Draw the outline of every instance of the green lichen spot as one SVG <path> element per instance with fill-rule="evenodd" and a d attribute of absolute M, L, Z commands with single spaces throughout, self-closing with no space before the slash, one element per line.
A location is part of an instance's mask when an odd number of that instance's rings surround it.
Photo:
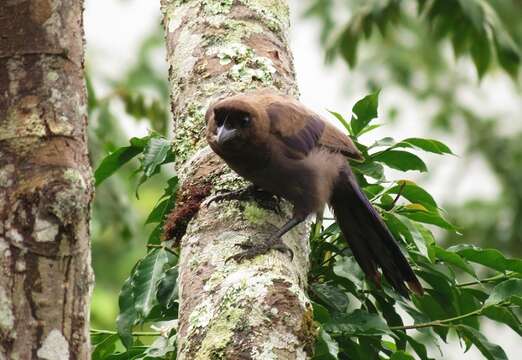
<path fill-rule="evenodd" d="M 205 121 L 205 108 L 198 103 L 195 102 L 188 105 L 183 114 L 180 115 L 177 121 L 177 127 L 174 140 L 176 157 L 176 163 L 181 164 L 192 154 L 198 149 L 206 144 L 205 137 L 200 134 L 204 134 L 206 126 Z"/>
<path fill-rule="evenodd" d="M 57 79 L 58 81 L 59 76 L 57 72 L 51 71 L 47 74 L 47 79 L 52 82 L 56 81 Z"/>
<path fill-rule="evenodd" d="M 244 215 L 247 220 L 251 223 L 257 225 L 264 223 L 267 216 L 267 211 L 259 207 L 252 203 L 248 203 L 245 207 L 244 211 Z"/>
<path fill-rule="evenodd" d="M 3 287 L 0 287 L 0 329 L 6 333 L 10 333 L 14 324 L 14 316 L 12 310 L 12 305 L 11 301 L 8 296 L 7 293 Z"/>
<path fill-rule="evenodd" d="M 261 33 L 263 30 L 259 24 L 249 21 L 232 19 L 228 19 L 223 16 L 217 16 L 209 18 L 210 25 L 214 27 L 216 31 L 208 32 L 204 36 L 206 43 L 205 45 L 210 49 L 217 46 L 223 46 L 232 43 L 238 43 L 254 34 Z"/>
<path fill-rule="evenodd" d="M 271 60 L 265 57 L 258 56 L 253 49 L 240 43 L 234 43 L 221 49 L 220 50 L 217 55 L 222 65 L 234 64 L 230 69 L 228 73 L 231 79 L 244 83 L 250 83 L 257 80 L 258 81 L 265 85 L 270 85 L 273 80 L 273 75 L 276 71 Z"/>
<path fill-rule="evenodd" d="M 234 2 L 234 0 L 204 0 L 203 2 L 204 6 L 204 10 L 209 14 L 214 15 L 221 14 L 225 14 L 229 12 Z"/>
<path fill-rule="evenodd" d="M 289 25 L 289 11 L 288 6 L 285 1 L 279 0 L 240 0 L 240 2 L 254 11 L 260 16 L 270 30 L 280 33 L 286 30 Z"/>
<path fill-rule="evenodd" d="M 201 344 L 200 349 L 196 355 L 196 359 L 225 359 L 225 353 L 226 347 L 231 340 L 234 333 L 234 329 L 240 321 L 246 310 L 231 305 L 222 312 L 217 320 L 212 323 Z"/>
<path fill-rule="evenodd" d="M 80 187 L 80 189 L 84 189 L 86 188 L 86 184 L 84 179 L 81 173 L 76 169 L 75 169 L 69 168 L 71 169 L 66 169 L 63 174 L 63 178 L 69 182 L 69 183 L 74 184 Z"/>

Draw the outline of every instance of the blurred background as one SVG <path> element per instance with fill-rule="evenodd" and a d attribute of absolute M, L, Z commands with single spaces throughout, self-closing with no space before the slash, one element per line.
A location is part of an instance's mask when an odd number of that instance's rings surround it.
<path fill-rule="evenodd" d="M 397 12 L 392 0 L 380 1 L 290 0 L 292 25 L 290 39 L 302 101 L 316 111 L 331 119 L 327 109 L 349 116 L 353 104 L 372 90 L 381 89 L 379 122 L 384 126 L 361 138 L 365 144 L 386 136 L 400 138 L 425 136 L 447 142 L 458 157 L 423 156 L 431 171 L 421 174 L 412 172 L 409 177 L 427 188 L 443 206 L 448 216 L 460 229 L 460 235 L 437 232 L 437 241 L 445 246 L 461 242 L 497 248 L 509 256 L 522 257 L 522 102 L 519 71 L 499 56 L 496 62 L 490 55 L 459 49 L 467 41 L 473 50 L 473 35 L 460 41 L 453 39 L 466 31 L 454 24 L 440 30 L 440 24 L 418 15 L 415 0 L 405 5 Z M 92 163 L 95 168 L 103 156 L 118 147 L 127 145 L 130 137 L 145 135 L 152 130 L 170 137 L 171 124 L 165 56 L 158 1 L 116 0 L 97 1 L 87 0 L 85 13 L 86 51 L 90 113 L 89 137 Z M 118 311 L 118 293 L 133 264 L 145 254 L 145 245 L 152 227 L 144 226 L 146 217 L 163 191 L 168 174 L 159 174 L 139 189 L 139 199 L 134 195 L 137 178 L 132 175 L 138 163 L 130 163 L 124 170 L 97 188 L 92 225 L 93 262 L 96 278 L 91 314 L 94 328 L 113 329 Z M 499 16 L 498 27 L 511 36 L 515 44 L 522 48 L 522 2 L 515 0 L 488 0 Z M 510 359 L 517 359 L 522 342 L 518 335 L 507 327 L 485 324 L 486 335 L 504 348 Z M 457 342 L 445 349 L 445 359 L 481 359 L 479 352 L 473 348 L 465 354 Z M 350 31 L 350 45 L 336 42 L 339 33 Z M 365 26 L 356 30 L 354 19 Z M 437 358 L 437 351 L 430 354 Z"/>

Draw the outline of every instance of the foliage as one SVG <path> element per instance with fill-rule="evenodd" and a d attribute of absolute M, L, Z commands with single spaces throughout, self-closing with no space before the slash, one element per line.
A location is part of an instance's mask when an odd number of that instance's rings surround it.
<path fill-rule="evenodd" d="M 92 330 L 93 343 L 96 347 L 92 355 L 92 359 L 136 359 L 173 358 L 175 349 L 175 326 L 178 311 L 177 300 L 177 255 L 164 244 L 159 243 L 166 214 L 175 206 L 178 178 L 175 176 L 166 181 L 166 188 L 147 218 L 145 224 L 156 224 L 155 228 L 151 231 L 147 245 L 147 254 L 135 264 L 128 278 L 123 285 L 119 298 L 120 313 L 116 321 L 117 332 L 102 330 Z M 155 132 L 141 138 L 131 138 L 129 146 L 121 147 L 106 156 L 95 171 L 95 179 L 97 186 L 116 173 L 128 162 L 135 157 L 140 156 L 139 166 L 133 173 L 140 176 L 136 188 L 136 196 L 141 185 L 160 172 L 161 166 L 171 163 L 174 159 L 170 141 Z M 153 326 L 160 331 L 146 332 L 134 331 L 137 325 L 154 324 Z M 145 345 L 140 337 L 155 337 L 154 343 Z"/>
<path fill-rule="evenodd" d="M 451 150 L 438 141 L 425 139 L 395 141 L 386 137 L 369 146 L 361 144 L 358 135 L 370 128 L 377 109 L 376 93 L 355 104 L 351 121 L 341 120 L 366 158 L 364 162 L 353 166 L 359 175 L 359 182 L 374 205 L 381 213 L 387 225 L 407 253 L 416 273 L 426 286 L 426 294 L 422 296 L 412 295 L 412 301 L 399 297 L 386 283 L 381 290 L 364 281 L 364 276 L 353 258 L 335 224 L 321 224 L 321 234 L 311 237 L 312 251 L 310 258 L 312 264 L 310 285 L 315 317 L 321 328 L 316 359 L 376 358 L 409 359 L 415 355 L 421 359 L 429 359 L 427 343 L 436 344 L 441 340 L 445 342 L 451 329 L 469 347 L 474 344 L 487 359 L 506 359 L 505 353 L 499 346 L 491 343 L 481 334 L 478 317 L 483 316 L 506 324 L 519 334 L 522 328 L 513 308 L 519 307 L 522 295 L 521 261 L 506 258 L 496 250 L 463 245 L 445 249 L 437 245 L 429 226 L 434 225 L 454 232 L 455 227 L 445 218 L 437 203 L 428 192 L 409 180 L 387 181 L 382 168 L 386 166 L 394 168 L 400 162 L 402 171 L 414 170 L 423 171 L 426 167 L 419 167 L 420 157 L 403 156 L 411 150 L 419 150 L 442 154 L 451 154 Z M 407 151 L 395 153 L 398 144 L 406 144 Z M 422 342 L 411 335 L 415 329 L 422 338 Z M 380 157 L 381 153 L 392 153 L 387 158 Z M 491 315 L 500 311 L 507 317 Z M 405 325 L 411 316 L 413 324 Z M 364 127 L 359 126 L 362 118 L 364 122 Z M 479 280 L 487 274 L 486 280 Z"/>
<path fill-rule="evenodd" d="M 518 256 L 522 255 L 522 178 L 519 170 L 522 166 L 521 145 L 520 112 L 516 109 L 506 110 L 505 104 L 520 101 L 520 57 L 522 45 L 522 23 L 517 15 L 522 12 L 522 2 L 515 0 L 439 0 L 435 1 L 413 0 L 379 0 L 373 1 L 357 0 L 342 2 L 331 0 L 309 0 L 305 16 L 319 20 L 322 32 L 321 44 L 327 51 L 328 59 L 339 58 L 355 69 L 346 75 L 344 82 L 350 84 L 350 89 L 356 88 L 355 79 L 363 78 L 368 88 L 386 88 L 388 93 L 403 93 L 409 100 L 403 104 L 397 103 L 391 110 L 399 120 L 402 113 L 417 109 L 431 109 L 423 115 L 423 121 L 432 126 L 430 131 L 443 131 L 446 139 L 465 146 L 467 151 L 460 151 L 462 166 L 455 170 L 455 189 L 467 178 L 468 163 L 484 162 L 494 180 L 487 182 L 500 188 L 500 195 L 487 199 L 479 193 L 464 201 L 451 197 L 444 205 L 448 210 L 448 216 L 461 225 L 463 238 L 447 232 L 440 241 L 448 244 L 473 242 L 484 247 L 499 247 L 502 251 Z M 484 99 L 491 99 L 500 88 L 505 89 L 501 97 L 502 104 L 492 103 L 480 106 Z"/>
<path fill-rule="evenodd" d="M 411 0 L 407 1 L 395 0 L 367 1 L 356 9 L 348 22 L 327 51 L 329 57 L 339 53 L 352 68 L 356 64 L 358 44 L 362 39 L 371 37 L 375 28 L 385 37 L 390 26 L 400 24 L 406 7 L 415 4 L 417 9 L 417 16 L 427 25 L 434 42 L 439 42 L 446 39 L 450 40 L 456 56 L 469 55 L 474 63 L 479 77 L 483 76 L 489 69 L 492 59 L 496 58 L 500 67 L 512 76 L 516 77 L 521 61 L 520 50 L 508 31 L 504 27 L 495 10 L 486 0 Z M 308 15 L 317 14 L 323 17 L 327 31 L 332 29 L 332 22 L 331 15 L 322 8 L 319 12 L 319 4 L 325 0 L 319 0 L 309 8 Z"/>
<path fill-rule="evenodd" d="M 168 107 L 169 101 L 166 64 L 156 61 L 164 49 L 163 32 L 157 19 L 158 26 L 138 44 L 136 54 L 128 68 L 106 75 L 102 74 L 96 64 L 88 61 L 87 83 L 89 124 L 88 135 L 91 163 L 101 171 L 96 174 L 97 185 L 93 208 L 91 227 L 93 262 L 96 278 L 96 282 L 91 309 L 91 322 L 97 327 L 109 328 L 115 326 L 114 319 L 118 312 L 118 293 L 124 279 L 128 277 L 129 268 L 146 252 L 143 245 L 151 228 L 158 226 L 157 218 L 170 207 L 170 198 L 161 199 L 162 208 L 156 208 L 155 217 L 147 220 L 148 213 L 162 193 L 162 187 L 172 175 L 172 169 L 165 169 L 148 178 L 151 173 L 135 172 L 142 165 L 143 149 L 149 144 L 151 156 L 154 152 L 161 158 L 170 147 L 170 141 L 166 147 L 164 137 L 172 123 Z M 113 165 L 100 166 L 101 161 L 109 152 L 113 156 L 105 161 L 115 161 Z M 134 195 L 137 183 L 150 178 L 139 190 L 139 202 Z M 153 151 L 156 145 L 162 145 L 163 153 Z M 129 143 L 130 134 L 140 134 Z M 152 164 L 148 171 L 160 169 Z M 159 243 L 159 238 L 155 236 L 150 240 Z M 168 183 L 174 188 L 175 178 Z M 150 136 L 143 135 L 148 127 Z M 149 143 L 149 137 L 155 138 Z M 114 174 L 109 171 L 117 170 Z"/>
<path fill-rule="evenodd" d="M 309 276 L 309 295 L 314 307 L 314 316 L 318 329 L 315 359 L 366 359 L 371 358 L 394 359 L 431 359 L 426 343 L 445 342 L 451 329 L 467 347 L 476 346 L 487 359 L 506 359 L 504 351 L 481 334 L 478 317 L 486 317 L 507 325 L 521 335 L 522 327 L 516 313 L 522 304 L 522 260 L 505 258 L 499 251 L 471 246 L 458 246 L 445 249 L 436 243 L 430 227 L 435 226 L 451 231 L 457 230 L 447 219 L 435 200 L 426 190 L 409 180 L 387 180 L 385 168 L 407 171 L 428 171 L 425 163 L 414 152 L 418 151 L 439 154 L 451 154 L 451 150 L 441 142 L 432 139 L 410 138 L 399 141 L 389 138 L 382 139 L 371 145 L 364 145 L 360 137 L 375 128 L 374 121 L 377 116 L 378 93 L 373 93 L 355 104 L 350 122 L 338 113 L 334 113 L 364 155 L 364 162 L 352 165 L 361 186 L 405 251 L 417 274 L 427 289 L 423 296 L 412 295 L 412 300 L 402 298 L 385 282 L 380 290 L 367 282 L 344 241 L 335 222 L 328 220 L 314 224 L 311 233 L 311 268 Z M 118 337 L 111 331 L 93 330 L 94 359 L 175 359 L 175 342 L 177 318 L 177 256 L 154 240 L 149 242 L 147 255 L 135 265 L 120 294 L 120 315 L 118 319 Z M 165 155 L 159 142 L 160 137 L 154 135 L 131 141 L 131 148 L 139 142 L 142 159 L 138 173 L 153 175 L 159 166 L 172 160 L 167 150 Z M 165 208 L 174 206 L 175 181 L 170 181 L 161 200 L 148 218 L 161 228 Z M 107 156 L 96 172 L 102 181 L 105 174 L 113 174 L 123 162 L 113 160 L 126 150 L 117 149 Z M 154 331 L 145 332 L 137 330 L 136 325 L 151 327 Z M 152 336 L 154 341 L 145 340 Z"/>

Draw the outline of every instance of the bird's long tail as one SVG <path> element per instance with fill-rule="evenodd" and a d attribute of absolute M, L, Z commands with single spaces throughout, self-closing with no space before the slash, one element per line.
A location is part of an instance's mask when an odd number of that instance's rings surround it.
<path fill-rule="evenodd" d="M 335 214 L 338 224 L 353 253 L 355 258 L 368 278 L 380 286 L 380 275 L 378 268 L 380 267 L 386 279 L 402 296 L 409 297 L 405 282 L 411 290 L 419 295 L 423 293 L 423 289 L 395 240 L 378 213 L 370 203 L 358 185 L 351 169 L 345 167 L 341 171 L 330 200 L 330 204 Z"/>

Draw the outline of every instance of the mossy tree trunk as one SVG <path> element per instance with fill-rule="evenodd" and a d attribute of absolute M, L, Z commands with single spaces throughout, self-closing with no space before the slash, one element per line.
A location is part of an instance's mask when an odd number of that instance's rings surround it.
<path fill-rule="evenodd" d="M 0 6 L 0 359 L 90 359 L 88 328 L 89 313 L 88 309 L 93 279 L 90 263 L 89 209 L 92 196 L 91 175 L 86 146 L 86 98 L 83 74 L 83 55 L 82 0 L 47 0 L 18 1 L 4 0 Z"/>
<path fill-rule="evenodd" d="M 291 208 L 287 203 L 273 204 L 272 199 L 266 203 L 257 198 L 247 201 L 229 201 L 199 206 L 205 198 L 219 190 L 231 190 L 247 185 L 215 156 L 206 144 L 204 114 L 209 104 L 225 96 L 254 89 L 269 87 L 297 96 L 297 88 L 291 55 L 287 40 L 289 24 L 288 6 L 284 0 L 211 0 L 199 1 L 161 0 L 167 47 L 167 57 L 170 67 L 170 81 L 175 128 L 174 144 L 181 183 L 176 210 L 168 218 L 168 233 L 180 243 L 180 312 L 178 338 L 178 359 L 305 359 L 311 355 L 315 334 L 311 306 L 305 294 L 308 266 L 308 244 L 305 224 L 284 236 L 284 240 L 295 252 L 294 260 L 290 261 L 287 255 L 275 251 L 241 263 L 224 260 L 241 250 L 235 244 L 250 241 L 263 241 L 289 218 Z"/>

